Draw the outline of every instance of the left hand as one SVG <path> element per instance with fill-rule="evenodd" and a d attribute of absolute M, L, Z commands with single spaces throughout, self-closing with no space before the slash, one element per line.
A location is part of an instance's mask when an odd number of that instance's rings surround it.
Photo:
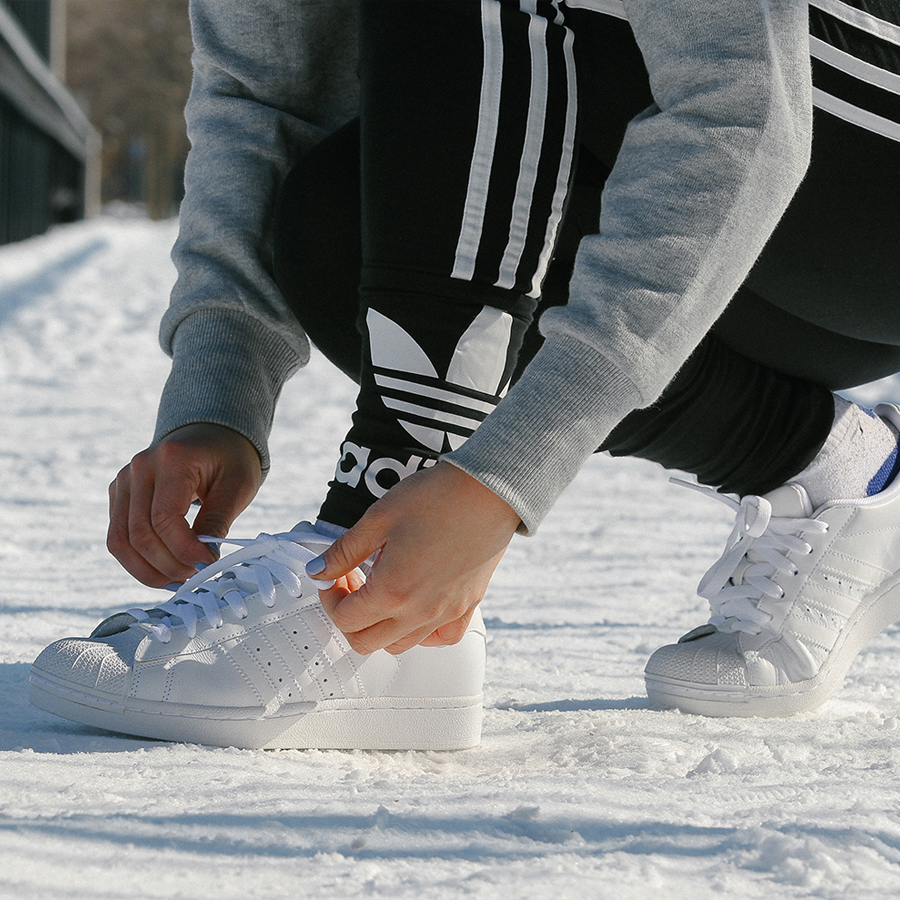
<path fill-rule="evenodd" d="M 442 463 L 404 479 L 371 507 L 360 521 L 324 553 L 325 568 L 313 574 L 318 580 L 334 579 L 339 583 L 320 594 L 324 607 L 355 651 L 367 654 L 383 648 L 396 655 L 416 645 L 448 645 L 462 639 L 477 604 L 481 601 L 491 577 L 520 522 L 518 515 L 503 499 L 451 463 Z M 365 584 L 353 575 L 353 569 L 379 550 L 380 554 Z"/>

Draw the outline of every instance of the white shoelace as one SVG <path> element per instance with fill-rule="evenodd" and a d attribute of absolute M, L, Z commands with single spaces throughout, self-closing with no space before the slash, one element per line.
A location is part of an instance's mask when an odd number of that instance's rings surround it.
<path fill-rule="evenodd" d="M 763 497 L 748 495 L 739 502 L 710 488 L 677 479 L 670 480 L 705 494 L 731 507 L 737 514 L 736 521 L 721 558 L 704 574 L 698 587 L 698 595 L 709 601 L 711 613 L 709 623 L 722 632 L 737 631 L 758 635 L 773 618 L 757 606 L 764 597 L 779 600 L 785 596 L 784 590 L 772 578 L 778 573 L 792 575 L 797 573 L 797 566 L 786 556 L 789 552 L 805 554 L 812 552 L 812 546 L 801 537 L 806 533 L 826 533 L 828 524 L 811 519 L 773 516 L 771 504 Z"/>
<path fill-rule="evenodd" d="M 221 612 L 228 606 L 241 620 L 248 616 L 247 598 L 258 592 L 261 601 L 268 608 L 274 607 L 276 600 L 276 587 L 280 582 L 295 597 L 302 592 L 302 579 L 311 580 L 323 590 L 334 583 L 310 579 L 305 570 L 306 564 L 333 543 L 334 539 L 312 532 L 303 531 L 271 535 L 263 533 L 254 539 L 224 539 L 201 536 L 200 540 L 206 543 L 229 543 L 239 545 L 240 549 L 205 567 L 178 588 L 170 600 L 151 610 L 131 609 L 127 611 L 155 638 L 165 643 L 170 642 L 172 629 L 180 626 L 185 628 L 190 639 L 196 635 L 199 620 L 204 617 L 213 628 L 219 628 L 225 623 Z"/>

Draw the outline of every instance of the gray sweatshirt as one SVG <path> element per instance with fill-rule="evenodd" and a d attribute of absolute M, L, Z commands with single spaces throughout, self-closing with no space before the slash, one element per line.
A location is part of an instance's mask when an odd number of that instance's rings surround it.
<path fill-rule="evenodd" d="M 647 65 L 655 103 L 631 123 L 603 196 L 600 234 L 585 238 L 578 253 L 567 306 L 545 312 L 540 324 L 546 342 L 513 390 L 461 448 L 444 457 L 502 496 L 521 515 L 523 532 L 533 531 L 590 454 L 629 411 L 652 404 L 713 323 L 746 276 L 800 182 L 809 160 L 812 112 L 806 0 L 625 0 L 623 6 Z M 195 77 L 186 113 L 191 143 L 179 237 L 172 254 L 179 274 L 161 329 L 162 347 L 173 356 L 173 368 L 161 399 L 156 438 L 190 422 L 223 424 L 247 436 L 268 468 L 267 440 L 280 387 L 308 359 L 309 345 L 273 282 L 270 266 L 272 212 L 278 186 L 294 160 L 356 114 L 354 0 L 191 0 Z M 569 6 L 608 8 L 611 0 L 569 0 Z"/>

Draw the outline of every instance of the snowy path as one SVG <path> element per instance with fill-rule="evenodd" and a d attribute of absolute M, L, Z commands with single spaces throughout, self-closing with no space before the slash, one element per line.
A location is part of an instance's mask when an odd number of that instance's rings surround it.
<path fill-rule="evenodd" d="M 120 737 L 63 721 L 27 706 L 28 664 L 45 644 L 65 634 L 85 634 L 109 611 L 163 599 L 128 578 L 105 553 L 106 484 L 149 437 L 167 364 L 154 335 L 174 273 L 167 256 L 175 225 L 104 219 L 0 250 L 0 622 L 0 897 L 15 900 L 138 898 L 477 898 L 816 897 L 896 897 L 900 891 L 900 628 L 892 626 L 857 660 L 840 695 L 814 715 L 787 721 L 708 720 L 647 709 L 640 671 L 649 652 L 705 619 L 693 587 L 729 533 L 728 510 L 668 483 L 660 470 L 634 461 L 592 460 L 534 539 L 515 541 L 484 603 L 490 634 L 485 740 L 479 749 L 457 753 L 251 752 L 162 744 Z M 352 388 L 319 357 L 287 387 L 273 438 L 274 469 L 259 498 L 232 530 L 239 536 L 284 529 L 314 513 L 353 400 Z"/>

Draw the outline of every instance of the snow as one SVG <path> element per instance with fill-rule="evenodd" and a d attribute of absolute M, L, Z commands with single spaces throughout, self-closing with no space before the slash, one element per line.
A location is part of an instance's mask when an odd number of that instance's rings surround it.
<path fill-rule="evenodd" d="M 483 606 L 490 633 L 483 746 L 458 753 L 221 750 L 137 740 L 69 723 L 27 705 L 28 665 L 44 645 L 65 634 L 85 634 L 110 611 L 165 599 L 132 581 L 105 552 L 106 487 L 118 469 L 148 441 L 168 364 L 154 336 L 175 273 L 168 258 L 176 224 L 106 217 L 0 249 L 0 564 L 2 572 L 0 654 L 0 896 L 14 900 L 82 898 L 423 898 L 746 897 L 895 897 L 900 891 L 900 630 L 894 625 L 872 642 L 853 666 L 841 693 L 818 712 L 789 720 L 714 720 L 648 709 L 641 671 L 648 653 L 706 619 L 695 582 L 718 555 L 730 527 L 730 512 L 706 498 L 668 484 L 664 472 L 637 461 L 593 458 L 534 538 L 517 539 L 498 572 Z M 258 499 L 232 529 L 237 536 L 282 530 L 314 514 L 350 412 L 355 390 L 319 356 L 285 390 L 273 438 L 274 468 Z M 865 391 L 867 401 L 900 396 L 894 378 Z"/>

